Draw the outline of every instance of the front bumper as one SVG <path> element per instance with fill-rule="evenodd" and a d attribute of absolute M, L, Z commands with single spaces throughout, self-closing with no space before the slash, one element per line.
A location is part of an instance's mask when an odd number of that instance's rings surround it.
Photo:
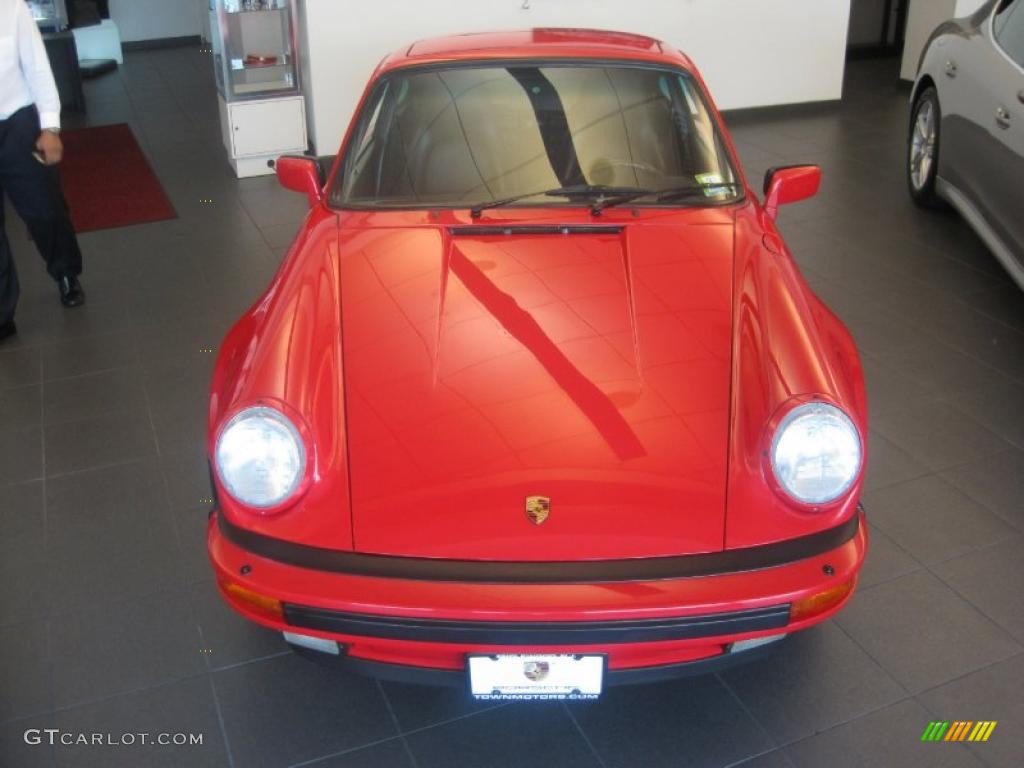
<path fill-rule="evenodd" d="M 253 536 L 211 513 L 208 535 L 208 549 L 224 597 L 240 614 L 276 630 L 337 641 L 343 649 L 342 662 L 378 677 L 436 683 L 461 682 L 468 653 L 600 653 L 608 656 L 608 683 L 637 682 L 714 670 L 765 651 L 768 646 L 751 647 L 751 640 L 776 638 L 818 623 L 839 610 L 849 597 L 868 545 L 862 511 L 838 528 L 802 539 L 735 552 L 635 561 L 568 563 L 478 563 L 422 560 L 331 552 Z M 831 591 L 841 596 L 818 611 L 792 616 L 790 609 Z M 242 593 L 264 596 L 282 604 L 276 616 L 237 596 Z"/>

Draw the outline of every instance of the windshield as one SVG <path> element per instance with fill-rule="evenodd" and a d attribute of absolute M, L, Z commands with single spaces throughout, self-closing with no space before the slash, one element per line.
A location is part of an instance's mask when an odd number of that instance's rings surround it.
<path fill-rule="evenodd" d="M 741 191 L 717 129 L 694 80 L 681 71 L 622 64 L 556 64 L 540 66 L 525 62 L 398 70 L 381 79 L 362 110 L 339 175 L 330 194 L 336 207 L 469 207 L 523 196 L 522 205 L 579 204 L 579 195 L 551 195 L 551 190 L 587 186 L 648 190 L 654 200 L 659 191 L 696 187 L 701 194 L 678 198 L 672 205 L 711 204 L 734 200 Z"/>

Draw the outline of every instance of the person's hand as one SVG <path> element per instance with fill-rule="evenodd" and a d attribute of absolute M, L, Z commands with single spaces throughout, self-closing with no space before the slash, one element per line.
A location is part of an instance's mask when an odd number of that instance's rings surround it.
<path fill-rule="evenodd" d="M 46 165 L 55 165 L 61 162 L 63 155 L 63 145 L 60 136 L 50 131 L 43 130 L 40 134 L 35 146 L 42 155 Z"/>

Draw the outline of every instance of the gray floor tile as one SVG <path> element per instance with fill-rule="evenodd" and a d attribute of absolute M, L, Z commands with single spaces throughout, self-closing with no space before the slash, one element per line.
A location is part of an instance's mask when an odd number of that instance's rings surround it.
<path fill-rule="evenodd" d="M 45 427 L 46 471 L 48 476 L 80 471 L 134 460 L 156 454 L 156 446 L 150 414 L 146 408 L 107 414 Z"/>
<path fill-rule="evenodd" d="M 777 743 L 790 742 L 851 719 L 897 700 L 906 694 L 903 688 L 854 642 L 832 622 L 826 623 L 788 638 L 775 654 L 762 660 L 725 672 L 722 677 Z"/>
<path fill-rule="evenodd" d="M 858 587 L 862 589 L 920 570 L 923 566 L 877 527 L 869 524 L 869 540 L 868 553 L 859 575 Z M 871 520 L 870 509 L 868 515 Z"/>
<path fill-rule="evenodd" d="M 788 748 L 787 752 L 799 768 L 864 768 L 868 766 L 897 766 L 903 768 L 982 768 L 983 764 L 961 744 L 923 743 L 919 739 L 932 718 L 924 707 L 911 699 L 893 705 L 853 722 L 817 735 Z"/>
<path fill-rule="evenodd" d="M 868 438 L 867 461 L 864 484 L 864 491 L 872 491 L 929 474 L 931 470 L 923 463 L 876 432 L 871 432 Z"/>
<path fill-rule="evenodd" d="M 160 460 L 172 509 L 177 510 L 212 504 L 212 489 L 210 479 L 210 472 L 205 445 L 196 445 L 186 451 L 177 453 L 162 453 Z"/>
<path fill-rule="evenodd" d="M 146 410 L 147 403 L 141 368 L 134 366 L 126 368 L 93 373 L 47 382 L 44 389 L 43 408 L 44 423 L 48 426 L 130 410 Z"/>
<path fill-rule="evenodd" d="M 139 766 L 187 766 L 191 768 L 226 768 L 229 764 L 224 740 L 217 716 L 210 680 L 204 675 L 197 677 L 57 712 L 55 727 L 68 734 L 110 733 L 113 745 L 57 744 L 56 761 L 59 768 L 135 768 Z M 174 744 L 183 737 L 184 743 Z"/>
<path fill-rule="evenodd" d="M 868 397 L 869 414 L 873 415 L 902 410 L 908 401 L 917 402 L 933 400 L 938 396 L 935 391 L 924 386 L 897 369 L 878 361 L 873 356 L 865 355 L 862 360 Z M 872 323 L 878 318 L 871 318 Z M 856 319 L 853 323 L 856 329 Z"/>
<path fill-rule="evenodd" d="M 1024 574 L 1024 536 L 1017 536 L 990 547 L 941 563 L 933 568 L 934 572 L 953 589 L 1014 636 L 1020 642 L 1024 645 L 1024 592 L 1021 588 Z"/>
<path fill-rule="evenodd" d="M 1019 530 L 1024 530 L 1024 450 L 1012 450 L 1004 453 L 944 470 L 942 476 L 970 497 L 983 505 Z"/>
<path fill-rule="evenodd" d="M 971 387 L 959 387 L 945 397 L 958 409 L 1017 447 L 1024 450 L 1024 383 L 1002 375 L 989 376 L 985 382 Z"/>
<path fill-rule="evenodd" d="M 39 383 L 41 375 L 40 351 L 38 347 L 9 347 L 0 348 L 0 390 L 15 387 L 21 387 Z"/>
<path fill-rule="evenodd" d="M 32 619 L 41 619 L 49 615 L 51 602 L 54 600 L 50 590 L 49 568 L 44 551 L 26 553 L 20 563 L 8 566 L 0 562 L 0 627 L 23 622 Z"/>
<path fill-rule="evenodd" d="M 292 653 L 271 659 L 215 672 L 214 683 L 235 765 L 250 768 L 287 765 L 359 747 L 397 735 L 397 731 L 389 716 L 383 696 L 374 681 L 327 668 Z"/>
<path fill-rule="evenodd" d="M 381 686 L 397 719 L 400 730 L 406 732 L 435 725 L 439 723 L 494 708 L 497 704 L 493 702 L 477 702 L 466 695 L 465 689 L 458 687 L 410 685 L 382 681 Z"/>
<path fill-rule="evenodd" d="M 913 693 L 950 681 L 958 676 L 1018 653 L 1022 647 L 1007 633 L 932 575 L 921 571 L 858 592 L 835 621 L 898 682 Z"/>
<path fill-rule="evenodd" d="M 523 763 L 524 749 L 528 751 L 531 768 L 597 768 L 601 765 L 573 725 L 566 710 L 556 703 L 548 702 L 522 707 L 510 706 L 486 712 L 412 734 L 406 737 L 419 768 L 446 768 L 480 766 L 491 768 L 519 768 Z M 647 763 L 652 768 L 657 764 Z"/>
<path fill-rule="evenodd" d="M 10 624 L 0 628 L 0 722 L 47 713 L 51 710 L 53 703 L 50 681 L 50 649 L 47 638 L 47 626 L 45 621 L 39 620 L 17 624 Z"/>
<path fill-rule="evenodd" d="M 115 333 L 89 336 L 69 341 L 59 341 L 42 347 L 43 375 L 47 381 L 131 366 L 139 362 L 133 336 L 129 330 Z"/>
<path fill-rule="evenodd" d="M 196 675 L 206 671 L 200 651 L 200 635 L 186 593 L 165 593 L 138 600 L 89 606 L 53 617 L 50 622 L 50 646 L 53 660 L 54 702 L 55 707 L 66 707 Z"/>
<path fill-rule="evenodd" d="M 0 489 L 0 565 L 0 569 L 15 568 L 28 564 L 43 554 L 45 545 L 45 514 L 43 485 L 41 480 L 27 483 L 6 486 Z"/>
<path fill-rule="evenodd" d="M 45 617 L 49 611 L 50 597 L 45 548 L 45 512 L 42 481 L 0 487 L 0 626 L 22 622 L 28 619 Z"/>
<path fill-rule="evenodd" d="M 154 426 L 161 453 L 179 453 L 192 450 L 205 442 L 207 426 L 206 421 L 214 355 L 210 353 L 202 353 L 197 349 L 188 357 L 151 363 L 145 367 L 146 390 L 150 404 Z"/>
<path fill-rule="evenodd" d="M 765 751 L 776 746 L 716 676 L 705 676 L 650 686 L 610 688 L 598 702 L 571 702 L 570 710 L 605 765 L 629 768 L 634 765 L 662 766 L 684 764 L 724 765 Z"/>
<path fill-rule="evenodd" d="M 1024 729 L 1020 722 L 1019 713 L 1024 711 L 1024 655 L 1020 655 L 960 678 L 948 684 L 922 694 L 918 698 L 931 713 L 931 720 L 992 720 L 998 722 L 987 742 L 971 745 L 971 749 L 985 764 L 994 768 L 1018 768 L 1024 753 Z"/>
<path fill-rule="evenodd" d="M 59 611 L 87 603 L 102 603 L 142 597 L 150 594 L 180 588 L 183 579 L 181 560 L 175 544 L 175 530 L 164 492 L 162 476 L 155 461 L 146 463 L 134 462 L 52 478 L 47 483 L 47 546 L 48 580 L 53 597 L 52 610 Z"/>
<path fill-rule="evenodd" d="M 933 564 L 1000 541 L 1016 534 L 1016 530 L 987 509 L 972 500 L 938 475 L 930 475 L 866 494 L 864 500 L 866 508 L 870 509 L 872 522 L 901 547 L 922 563 Z"/>
<path fill-rule="evenodd" d="M 17 429 L 0 430 L 0 486 L 11 483 L 17 483 L 40 478 L 43 473 L 42 430 L 38 427 Z"/>
<path fill-rule="evenodd" d="M 373 746 L 360 749 L 312 763 L 308 768 L 417 768 L 413 762 L 409 752 L 402 739 L 395 738 Z"/>
<path fill-rule="evenodd" d="M 925 403 L 911 402 L 903 410 L 886 414 L 873 423 L 874 430 L 933 469 L 940 469 L 1004 451 L 1011 446 L 1006 441 L 973 419 L 948 404 L 939 402 Z"/>
<path fill-rule="evenodd" d="M 54 758 L 54 748 L 50 743 L 51 736 L 43 731 L 54 728 L 52 715 L 47 715 L 0 724 L 0 765 L 16 768 L 51 768 L 55 765 Z"/>
<path fill-rule="evenodd" d="M 0 389 L 0 430 L 16 430 L 40 426 L 42 415 L 42 389 L 39 384 L 16 388 Z"/>
<path fill-rule="evenodd" d="M 783 748 L 728 766 L 728 768 L 794 768 L 794 765 Z"/>
<path fill-rule="evenodd" d="M 176 531 L 182 567 L 182 577 L 187 583 L 192 584 L 209 580 L 213 574 L 206 548 L 208 522 L 210 505 L 187 509 L 182 509 L 173 511 L 173 520 Z"/>

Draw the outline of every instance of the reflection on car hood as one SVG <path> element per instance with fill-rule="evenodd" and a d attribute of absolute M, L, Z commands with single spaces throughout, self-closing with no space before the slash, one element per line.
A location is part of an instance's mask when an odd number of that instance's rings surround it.
<path fill-rule="evenodd" d="M 722 549 L 724 526 L 732 302 L 733 222 L 726 214 L 710 223 L 647 223 L 572 234 L 430 227 L 341 229 L 339 272 L 354 543 L 357 550 L 399 555 L 508 560 L 546 560 L 574 550 L 580 559 L 667 555 Z"/>

